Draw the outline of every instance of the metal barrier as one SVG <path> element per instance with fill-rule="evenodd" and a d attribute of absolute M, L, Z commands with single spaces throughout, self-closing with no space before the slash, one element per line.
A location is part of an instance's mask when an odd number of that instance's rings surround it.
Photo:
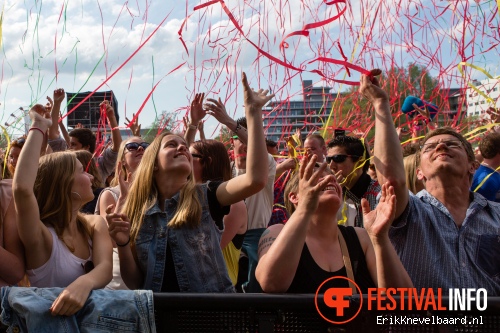
<path fill-rule="evenodd" d="M 496 333 L 500 332 L 500 297 L 488 297 L 488 305 L 485 311 L 472 310 L 468 311 L 392 311 L 368 310 L 368 298 L 364 295 L 362 309 L 355 319 L 342 325 L 330 323 L 321 317 L 316 308 L 314 295 L 282 294 L 203 294 L 157 293 L 154 296 L 156 323 L 157 331 L 183 333 L 191 332 L 250 333 L 260 333 L 281 332 L 285 333 L 306 332 L 344 333 L 353 332 L 369 333 L 374 332 L 430 332 L 449 333 L 453 332 L 468 333 Z M 355 296 L 347 298 L 351 304 L 359 304 L 360 298 Z M 411 319 L 401 322 L 401 318 L 416 318 L 412 325 Z M 443 304 L 448 304 L 448 297 L 442 297 Z M 398 305 L 404 299 L 394 297 Z M 450 324 L 455 318 L 459 318 L 458 322 Z M 377 307 L 372 300 L 372 309 Z M 421 324 L 427 318 L 428 324 Z M 317 302 L 324 301 L 321 296 Z"/>

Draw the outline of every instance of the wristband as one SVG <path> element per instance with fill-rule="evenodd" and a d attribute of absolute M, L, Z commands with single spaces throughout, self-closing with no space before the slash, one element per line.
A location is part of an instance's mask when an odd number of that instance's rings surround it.
<path fill-rule="evenodd" d="M 45 135 L 45 134 L 43 130 L 37 127 L 30 127 L 30 130 L 29 128 L 28 132 L 32 130 L 36 130 L 40 132 L 44 137 Z"/>
<path fill-rule="evenodd" d="M 197 126 L 190 123 L 188 126 L 190 129 L 195 130 L 197 129 Z"/>
<path fill-rule="evenodd" d="M 120 244 L 116 243 L 117 246 L 119 247 L 123 247 L 127 246 L 130 242 L 130 235 L 128 241 L 124 244 Z"/>

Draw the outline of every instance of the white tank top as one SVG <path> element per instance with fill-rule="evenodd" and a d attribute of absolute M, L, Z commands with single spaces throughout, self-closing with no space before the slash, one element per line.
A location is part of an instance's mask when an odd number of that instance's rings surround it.
<path fill-rule="evenodd" d="M 54 229 L 49 227 L 48 228 L 52 235 L 53 242 L 51 255 L 48 261 L 40 267 L 26 271 L 32 287 L 48 288 L 49 287 L 59 287 L 64 288 L 86 273 L 84 267 L 87 261 L 92 260 L 92 243 L 90 239 L 89 241 L 90 257 L 86 260 L 78 257 L 71 253 L 64 243 L 59 239 Z"/>

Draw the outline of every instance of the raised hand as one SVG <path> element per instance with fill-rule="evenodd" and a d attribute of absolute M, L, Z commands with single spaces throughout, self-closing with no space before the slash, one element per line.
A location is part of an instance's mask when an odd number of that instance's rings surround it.
<path fill-rule="evenodd" d="M 204 93 L 197 93 L 196 92 L 195 97 L 191 103 L 190 113 L 191 123 L 193 125 L 197 126 L 200 121 L 205 117 L 206 113 L 206 112 L 203 108 L 203 102 L 205 95 Z"/>
<path fill-rule="evenodd" d="M 490 115 L 491 123 L 500 123 L 500 114 L 497 109 L 493 108 L 494 107 L 489 107 L 488 111 L 487 109 L 486 112 L 486 113 Z"/>
<path fill-rule="evenodd" d="M 258 109 L 259 111 L 276 95 L 272 94 L 268 95 L 269 90 L 265 90 L 261 89 L 255 91 L 251 89 L 248 83 L 246 74 L 243 72 L 242 78 L 242 82 L 244 89 L 244 101 L 245 107 L 249 107 L 251 109 Z"/>
<path fill-rule="evenodd" d="M 113 213 L 114 205 L 109 205 L 106 210 L 106 220 L 108 224 L 108 228 L 110 236 L 117 245 L 122 244 L 126 244 L 130 239 L 130 228 L 131 224 L 129 218 L 124 214 Z"/>
<path fill-rule="evenodd" d="M 60 88 L 55 90 L 54 89 L 53 97 L 55 102 L 61 103 L 63 101 L 65 97 L 65 93 L 64 89 Z"/>
<path fill-rule="evenodd" d="M 312 157 L 304 156 L 299 171 L 299 187 L 298 185 L 299 206 L 305 207 L 307 211 L 313 212 L 318 208 L 319 202 L 319 195 L 334 179 L 334 175 L 329 175 L 321 179 L 323 173 L 327 167 L 326 163 L 322 163 L 316 171 L 314 169 L 316 164 L 317 156 L 313 155 Z"/>
<path fill-rule="evenodd" d="M 205 110 L 206 108 L 206 113 L 214 117 L 220 123 L 225 125 L 229 124 L 232 120 L 232 119 L 227 113 L 225 106 L 222 101 L 220 97 L 218 100 L 212 99 L 207 99 L 208 103 L 204 104 Z"/>
<path fill-rule="evenodd" d="M 40 104 L 36 104 L 30 108 L 29 115 L 31 119 L 33 124 L 39 124 L 36 126 L 40 127 L 40 125 L 41 125 L 47 128 L 51 126 L 52 122 L 53 121 L 49 118 L 45 118 L 46 111 L 45 106 L 44 106 Z"/>
<path fill-rule="evenodd" d="M 127 197 L 132 180 L 132 173 L 130 172 L 126 172 L 123 167 L 123 163 L 119 160 L 118 165 L 119 169 L 118 176 L 120 191 L 120 196 L 125 198 L 126 197 Z"/>
<path fill-rule="evenodd" d="M 376 77 L 382 73 L 380 69 L 372 69 L 369 76 L 365 75 L 361 75 L 360 88 L 360 93 L 364 95 L 371 103 L 375 103 L 378 101 L 388 101 L 389 98 L 386 92 L 380 87 L 380 83 Z"/>
<path fill-rule="evenodd" d="M 430 114 L 428 109 L 424 106 L 424 108 L 423 109 L 418 106 L 417 104 L 413 103 L 412 105 L 416 111 L 417 111 L 426 119 L 430 119 Z"/>
<path fill-rule="evenodd" d="M 393 186 L 390 186 L 388 182 L 382 185 L 382 188 L 380 200 L 375 210 L 371 211 L 368 201 L 366 199 L 362 199 L 361 203 L 362 207 L 364 227 L 372 240 L 376 240 L 384 237 L 388 237 L 389 230 L 395 217 L 396 205 L 396 198 Z"/>
<path fill-rule="evenodd" d="M 140 137 L 141 135 L 140 130 L 141 132 L 141 126 L 142 125 L 138 124 L 138 118 L 133 122 L 126 117 L 125 116 L 126 121 L 125 125 L 132 131 L 133 136 L 137 136 Z M 135 115 L 133 112 L 133 117 L 134 119 Z"/>
<path fill-rule="evenodd" d="M 45 106 L 45 111 L 46 115 L 48 113 L 50 117 L 50 113 L 53 107 L 53 103 L 54 104 L 52 99 L 48 96 L 47 95 L 47 99 L 48 101 Z"/>

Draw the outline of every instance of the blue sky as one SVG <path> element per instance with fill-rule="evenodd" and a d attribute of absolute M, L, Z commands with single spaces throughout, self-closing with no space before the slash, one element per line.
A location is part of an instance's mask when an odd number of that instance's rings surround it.
<path fill-rule="evenodd" d="M 339 44 L 347 58 L 363 68 L 379 67 L 383 69 L 415 62 L 424 66 L 440 79 L 442 87 L 458 87 L 472 78 L 483 79 L 482 73 L 467 69 L 466 78 L 462 79 L 455 66 L 464 58 L 485 69 L 492 75 L 498 75 L 499 18 L 495 1 L 398 1 L 359 0 L 349 1 L 346 12 L 340 19 L 320 28 L 311 30 L 309 38 L 295 36 L 287 40 L 291 47 L 281 51 L 279 45 L 285 35 L 301 28 L 304 24 L 321 21 L 337 14 L 346 4 L 328 6 L 321 0 L 225 1 L 248 38 L 272 55 L 306 69 L 301 73 L 290 70 L 258 54 L 255 48 L 236 30 L 219 3 L 193 13 L 193 8 L 202 2 L 190 1 L 54 0 L 36 1 L 4 1 L 2 32 L 2 73 L 0 85 L 1 124 L 10 123 L 21 118 L 20 105 L 25 108 L 34 103 L 44 103 L 55 88 L 62 87 L 68 92 L 92 91 L 109 77 L 167 17 L 166 21 L 149 41 L 101 90 L 113 90 L 119 101 L 122 126 L 125 114 L 129 117 L 140 108 L 155 84 L 157 88 L 141 113 L 140 120 L 144 128 L 154 121 L 156 114 L 164 110 L 177 113 L 181 119 L 195 92 L 208 92 L 209 97 L 220 97 L 227 101 L 228 111 L 238 117 L 243 115 L 241 88 L 238 84 L 242 71 L 247 72 L 253 87 L 269 88 L 276 92 L 278 99 L 300 99 L 301 79 L 311 79 L 317 85 L 332 86 L 335 92 L 346 88 L 307 71 L 320 68 L 328 77 L 343 79 L 346 71 L 338 66 L 308 62 L 319 56 L 341 59 Z M 209 119 L 206 124 L 207 136 L 218 133 L 216 120 Z M 186 15 L 190 15 L 182 33 L 189 55 L 184 49 L 177 33 Z M 21 126 L 14 124 L 7 128 L 8 133 L 17 133 Z M 360 76 L 354 71 L 350 79 L 356 81 Z M 166 75 L 180 64 L 179 70 Z"/>

